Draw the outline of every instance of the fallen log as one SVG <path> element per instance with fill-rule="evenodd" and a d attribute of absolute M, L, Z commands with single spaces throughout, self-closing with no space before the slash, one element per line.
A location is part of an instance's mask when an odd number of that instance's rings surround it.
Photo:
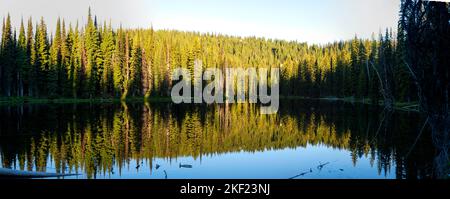
<path fill-rule="evenodd" d="M 72 176 L 81 175 L 79 174 L 65 174 L 51 173 L 43 172 L 25 171 L 15 170 L 3 168 L 0 168 L 0 178 L 44 178 L 57 177 Z"/>

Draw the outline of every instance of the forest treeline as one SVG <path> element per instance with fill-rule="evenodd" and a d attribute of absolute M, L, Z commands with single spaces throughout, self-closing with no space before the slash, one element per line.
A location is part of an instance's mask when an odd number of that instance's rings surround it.
<path fill-rule="evenodd" d="M 0 92 L 3 97 L 11 96 L 45 98 L 108 98 L 142 96 L 169 96 L 172 84 L 171 75 L 172 69 L 179 67 L 189 68 L 193 72 L 194 60 L 200 59 L 205 67 L 281 67 L 281 95 L 288 96 L 319 97 L 353 97 L 361 99 L 372 99 L 376 101 L 383 99 L 383 90 L 389 90 L 397 101 L 416 101 L 417 93 L 402 60 L 403 50 L 399 43 L 401 36 L 396 36 L 391 29 L 369 39 L 361 39 L 355 36 L 352 40 L 335 42 L 324 45 L 310 45 L 306 43 L 250 37 L 246 38 L 216 34 L 206 34 L 165 30 L 112 28 L 111 23 L 98 23 L 97 17 L 92 15 L 89 8 L 87 24 L 66 24 L 64 20 L 58 18 L 55 32 L 49 34 L 44 18 L 34 23 L 30 17 L 26 26 L 23 19 L 18 31 L 12 26 L 9 14 L 3 21 L 0 55 Z"/>

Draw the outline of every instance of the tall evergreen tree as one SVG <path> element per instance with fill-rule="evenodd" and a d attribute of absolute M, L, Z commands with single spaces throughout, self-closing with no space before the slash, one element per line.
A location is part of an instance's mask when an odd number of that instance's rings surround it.
<path fill-rule="evenodd" d="M 79 32 L 78 23 L 78 21 L 75 28 L 76 29 L 72 29 L 72 26 L 70 26 L 69 35 L 69 39 L 71 47 L 70 60 L 69 68 L 67 72 L 68 72 L 68 75 L 67 75 L 69 83 L 69 88 L 71 92 L 71 96 L 75 98 L 79 98 L 82 87 L 82 83 L 83 73 L 82 67 L 83 63 L 82 58 L 82 46 L 83 48 L 81 37 Z"/>
<path fill-rule="evenodd" d="M 113 76 L 113 55 L 115 47 L 114 39 L 114 35 L 113 31 L 111 27 L 111 23 L 107 28 L 106 23 L 104 24 L 103 33 L 104 31 L 101 46 L 101 50 L 103 54 L 103 69 L 101 77 L 101 86 L 102 96 L 107 96 L 108 93 L 112 93 L 114 91 Z"/>
<path fill-rule="evenodd" d="M 62 67 L 62 61 L 61 46 L 62 42 L 61 29 L 61 25 L 60 18 L 58 18 L 56 26 L 56 31 L 52 41 L 50 52 L 50 63 L 48 73 L 48 83 L 47 81 L 48 95 L 51 96 L 60 96 L 62 93 L 61 89 L 63 87 L 61 83 L 59 78 L 61 69 Z"/>
<path fill-rule="evenodd" d="M 142 90 L 142 51 L 140 45 L 140 40 L 138 35 L 136 35 L 133 40 L 133 44 L 130 57 L 130 71 L 129 84 L 128 86 L 132 96 L 141 96 L 143 95 Z"/>
<path fill-rule="evenodd" d="M 363 41 L 362 40 L 359 42 L 358 57 L 358 62 L 359 74 L 357 82 L 357 97 L 360 98 L 367 96 L 367 92 L 368 88 L 367 83 L 368 74 L 367 51 Z"/>
<path fill-rule="evenodd" d="M 350 88 L 350 91 L 352 94 L 353 95 L 357 94 L 358 83 L 360 70 L 360 63 L 358 57 L 359 59 L 359 39 L 355 36 L 356 37 L 352 40 L 351 47 L 351 63 L 350 74 L 350 78 L 348 83 Z"/>
<path fill-rule="evenodd" d="M 0 71 L 1 77 L 1 84 L 3 95 L 10 97 L 12 94 L 11 88 L 12 90 L 13 73 L 15 62 L 15 50 L 14 41 L 12 30 L 11 19 L 9 14 L 8 14 L 3 26 L 2 36 L 2 40 L 1 45 L 2 43 L 1 51 L 2 63 L 0 63 L 1 67 Z"/>
<path fill-rule="evenodd" d="M 28 20 L 26 42 L 27 47 L 26 45 L 27 64 L 25 69 L 24 80 L 25 87 L 27 91 L 27 95 L 31 97 L 34 97 L 37 89 L 36 84 L 37 80 L 37 72 L 35 64 L 35 60 L 36 52 L 35 43 L 33 33 L 33 25 L 31 16 Z"/>
<path fill-rule="evenodd" d="M 114 91 L 114 95 L 117 97 L 121 95 L 123 91 L 124 87 L 124 75 L 123 71 L 125 66 L 124 65 L 124 61 L 125 53 L 124 48 L 125 50 L 125 37 L 124 37 L 122 29 L 121 28 L 118 30 L 118 34 L 116 40 L 116 45 L 113 56 L 113 75 Z"/>
<path fill-rule="evenodd" d="M 58 83 L 59 87 L 58 91 L 61 96 L 70 96 L 70 83 L 68 79 L 68 73 L 70 62 L 70 54 L 68 41 L 68 37 L 66 31 L 66 27 L 64 19 L 62 22 L 61 29 L 60 51 L 61 55 L 61 59 L 60 66 L 58 69 Z"/>
<path fill-rule="evenodd" d="M 100 39 L 98 30 L 96 25 L 93 20 L 90 7 L 89 9 L 88 20 L 85 30 L 85 34 L 86 60 L 86 72 L 87 84 L 85 84 L 85 90 L 90 99 L 91 98 L 96 96 L 96 90 L 99 90 L 100 86 L 100 77 L 102 69 L 100 47 L 99 48 L 100 43 Z"/>
<path fill-rule="evenodd" d="M 22 18 L 19 34 L 17 50 L 17 59 L 16 78 L 17 90 L 16 94 L 19 96 L 23 97 L 24 95 L 24 79 L 27 79 L 29 68 L 29 62 L 27 58 L 27 42 L 24 24 Z"/>

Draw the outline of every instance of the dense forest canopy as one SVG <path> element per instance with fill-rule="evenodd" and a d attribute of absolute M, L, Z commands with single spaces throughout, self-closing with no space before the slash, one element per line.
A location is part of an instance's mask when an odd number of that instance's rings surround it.
<path fill-rule="evenodd" d="M 369 39 L 361 39 L 357 37 L 349 41 L 342 41 L 321 45 L 310 45 L 306 43 L 251 37 L 246 38 L 216 34 L 206 34 L 166 30 L 140 29 L 113 29 L 108 22 L 99 23 L 89 10 L 87 24 L 66 24 L 64 20 L 57 19 L 56 32 L 48 33 L 44 18 L 37 23 L 33 23 L 33 19 L 29 18 L 26 26 L 23 20 L 18 30 L 13 27 L 9 15 L 3 21 L 0 60 L 1 96 L 9 97 L 14 96 L 44 98 L 99 98 L 153 96 L 168 96 L 172 85 L 171 74 L 173 68 L 182 67 L 193 71 L 194 60 L 200 59 L 205 67 L 281 67 L 281 95 L 286 96 L 321 97 L 353 97 L 361 99 L 371 99 L 377 102 L 384 96 L 386 90 L 391 90 L 394 99 L 401 101 L 416 101 L 416 93 L 407 71 L 401 59 L 403 51 L 391 29 Z"/>

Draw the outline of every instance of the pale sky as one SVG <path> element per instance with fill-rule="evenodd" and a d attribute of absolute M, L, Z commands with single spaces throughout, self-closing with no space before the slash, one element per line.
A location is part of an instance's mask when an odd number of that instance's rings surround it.
<path fill-rule="evenodd" d="M 25 19 L 32 15 L 36 22 L 42 15 L 49 26 L 49 30 L 53 30 L 56 23 L 56 19 L 59 15 L 68 22 L 75 23 L 77 19 L 81 22 L 85 22 L 89 5 L 99 21 L 110 20 L 116 28 L 121 22 L 124 27 L 137 28 L 135 27 L 147 28 L 152 25 L 156 29 L 170 29 L 217 33 L 240 36 L 253 36 L 289 40 L 306 41 L 310 43 L 324 43 L 339 40 L 351 39 L 356 34 L 364 38 L 370 38 L 372 33 L 376 33 L 387 28 L 397 28 L 400 0 L 125 0 L 0 0 L 0 15 L 6 16 L 9 11 L 15 27 L 19 28 L 21 16 Z"/>

